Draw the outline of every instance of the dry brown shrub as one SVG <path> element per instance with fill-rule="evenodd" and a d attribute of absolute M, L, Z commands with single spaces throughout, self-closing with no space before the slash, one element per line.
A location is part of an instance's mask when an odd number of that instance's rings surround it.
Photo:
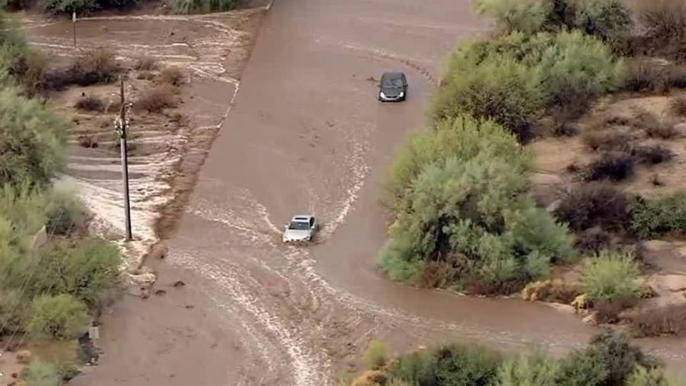
<path fill-rule="evenodd" d="M 678 96 L 670 99 L 670 112 L 675 115 L 678 116 L 686 116 L 686 97 L 684 96 Z"/>
<path fill-rule="evenodd" d="M 556 302 L 566 304 L 570 304 L 575 298 L 581 294 L 581 289 L 577 284 L 569 283 L 559 280 L 546 280 L 546 281 L 530 283 L 522 290 L 523 299 L 529 301 L 539 301 Z"/>
<path fill-rule="evenodd" d="M 159 81 L 164 84 L 169 84 L 177 87 L 182 85 L 184 82 L 184 75 L 182 69 L 176 66 L 172 66 L 164 69 L 160 74 Z"/>
<path fill-rule="evenodd" d="M 369 370 L 362 374 L 361 376 L 354 380 L 351 386 L 372 386 L 385 385 L 388 379 L 387 373 L 377 370 Z"/>
<path fill-rule="evenodd" d="M 138 73 L 137 78 L 137 79 L 142 80 L 146 80 L 151 81 L 155 79 L 155 74 L 151 72 L 147 71 L 142 71 Z"/>
<path fill-rule="evenodd" d="M 17 363 L 22 364 L 27 364 L 31 361 L 32 355 L 31 351 L 25 350 L 19 350 L 16 355 L 16 359 Z"/>
<path fill-rule="evenodd" d="M 455 269 L 448 263 L 431 261 L 424 264 L 417 277 L 417 284 L 423 288 L 445 288 L 451 284 L 455 276 Z"/>
<path fill-rule="evenodd" d="M 633 297 L 621 297 L 610 300 L 595 302 L 593 307 L 597 312 L 597 321 L 600 323 L 616 323 L 620 321 L 620 317 L 619 316 L 621 312 L 636 305 L 637 299 Z"/>
<path fill-rule="evenodd" d="M 627 62 L 627 69 L 624 86 L 626 90 L 634 92 L 643 92 L 664 93 L 670 90 L 670 72 L 667 67 L 656 63 L 654 59 L 646 58 L 637 58 Z"/>
<path fill-rule="evenodd" d="M 575 187 L 562 197 L 560 204 L 554 213 L 557 218 L 567 223 L 574 231 L 583 231 L 591 228 L 598 227 L 609 230 L 621 230 L 625 228 L 630 220 L 630 200 L 624 193 L 607 183 L 590 183 Z"/>
<path fill-rule="evenodd" d="M 651 0 L 647 1 L 636 1 L 636 8 L 639 21 L 646 30 L 648 35 L 663 40 L 663 43 L 682 39 L 686 33 L 686 1 L 682 0 Z"/>
<path fill-rule="evenodd" d="M 114 81 L 121 72 L 117 63 L 113 52 L 105 48 L 98 48 L 87 52 L 78 58 L 72 67 L 71 72 L 72 77 L 71 81 L 81 86 L 87 86 L 99 83 L 106 83 Z"/>
<path fill-rule="evenodd" d="M 675 88 L 686 88 L 686 66 L 682 65 L 675 65 L 669 68 L 669 78 L 668 82 L 670 87 Z"/>
<path fill-rule="evenodd" d="M 597 254 L 604 250 L 612 249 L 614 247 L 612 234 L 598 226 L 597 226 L 587 229 L 578 234 L 574 245 L 581 251 L 588 254 Z"/>
<path fill-rule="evenodd" d="M 638 314 L 630 319 L 632 330 L 636 335 L 644 337 L 666 335 L 686 335 L 686 304 L 678 304 L 656 309 L 652 309 Z"/>
<path fill-rule="evenodd" d="M 175 108 L 178 104 L 178 99 L 177 97 L 178 89 L 171 85 L 166 84 L 154 87 L 147 90 L 141 95 L 135 103 L 136 108 L 144 110 L 153 113 L 161 113 L 166 108 Z"/>
<path fill-rule="evenodd" d="M 659 117 L 652 113 L 644 109 L 636 109 L 635 114 L 636 120 L 635 125 L 644 130 L 649 137 L 667 139 L 673 138 L 677 135 L 677 131 L 675 128 L 675 122 L 670 118 L 665 116 Z"/>
<path fill-rule="evenodd" d="M 142 57 L 137 59 L 134 65 L 134 69 L 141 71 L 155 71 L 159 68 L 159 64 L 156 58 L 150 57 Z"/>
<path fill-rule="evenodd" d="M 81 147 L 88 148 L 98 148 L 99 144 L 97 136 L 93 135 L 82 135 L 78 137 L 78 142 Z"/>
<path fill-rule="evenodd" d="M 627 150 L 631 145 L 632 137 L 628 134 L 620 131 L 609 129 L 610 130 L 596 131 L 586 131 L 583 135 L 582 139 L 585 145 L 591 150 L 596 151 L 601 150 L 605 151 L 614 150 Z"/>
<path fill-rule="evenodd" d="M 670 161 L 675 157 L 675 153 L 669 148 L 661 144 L 654 144 L 650 145 L 633 146 L 632 155 L 636 157 L 641 163 L 650 166 Z"/>
<path fill-rule="evenodd" d="M 589 164 L 584 173 L 583 179 L 588 182 L 595 181 L 600 181 L 607 180 L 617 182 L 625 180 L 633 176 L 636 161 L 631 155 L 624 152 L 615 152 L 609 152 L 604 154 L 598 159 Z"/>
<path fill-rule="evenodd" d="M 104 101 L 100 98 L 96 96 L 92 95 L 88 95 L 82 97 L 78 99 L 74 106 L 75 108 L 86 111 L 100 112 L 104 111 L 105 105 Z"/>

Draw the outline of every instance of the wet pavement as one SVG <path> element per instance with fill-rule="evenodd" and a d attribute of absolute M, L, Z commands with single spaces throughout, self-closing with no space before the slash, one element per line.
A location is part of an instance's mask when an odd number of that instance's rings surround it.
<path fill-rule="evenodd" d="M 205 163 L 179 226 L 169 241 L 170 254 L 160 267 L 162 286 L 181 277 L 188 285 L 183 289 L 145 300 L 128 298 L 107 322 L 113 325 L 112 338 L 104 339 L 107 352 L 100 367 L 82 378 L 83 385 L 283 385 L 316 386 L 335 383 L 335 376 L 352 367 L 369 339 L 382 339 L 397 351 L 423 344 L 456 340 L 475 341 L 509 351 L 543 347 L 556 355 L 583 345 L 595 330 L 581 323 L 577 316 L 562 313 L 544 305 L 512 300 L 480 299 L 412 288 L 389 282 L 375 270 L 376 253 L 385 240 L 384 212 L 379 203 L 380 182 L 406 132 L 423 127 L 425 106 L 434 90 L 444 56 L 457 41 L 487 30 L 488 25 L 471 14 L 468 0 L 436 0 L 419 2 L 410 0 L 278 0 L 266 16 L 246 70 L 241 75 L 239 92 Z M 317 215 L 324 226 L 315 245 L 305 248 L 281 245 L 280 230 L 292 215 L 307 212 Z M 378 104 L 374 79 L 390 69 L 406 72 L 410 85 L 407 103 Z M 673 365 L 683 360 L 686 348 L 681 340 L 646 342 Z"/>

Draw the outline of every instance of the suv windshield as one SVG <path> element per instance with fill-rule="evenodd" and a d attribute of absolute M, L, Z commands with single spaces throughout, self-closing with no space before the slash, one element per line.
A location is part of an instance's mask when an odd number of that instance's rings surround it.
<path fill-rule="evenodd" d="M 310 227 L 308 222 L 300 221 L 292 221 L 287 229 L 292 230 L 308 230 Z"/>
<path fill-rule="evenodd" d="M 388 77 L 382 79 L 381 86 L 384 88 L 402 88 L 403 86 L 403 82 L 401 78 L 399 77 Z"/>

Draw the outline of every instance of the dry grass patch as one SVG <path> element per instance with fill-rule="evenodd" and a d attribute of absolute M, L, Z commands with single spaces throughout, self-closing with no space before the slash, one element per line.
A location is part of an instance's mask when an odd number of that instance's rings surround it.
<path fill-rule="evenodd" d="M 636 157 L 640 163 L 650 166 L 670 161 L 675 157 L 675 153 L 668 147 L 660 144 L 654 144 L 652 145 L 642 145 L 633 147 L 632 151 L 632 155 Z"/>
<path fill-rule="evenodd" d="M 676 123 L 669 117 L 663 115 L 659 117 L 652 113 L 644 109 L 635 109 L 636 119 L 636 125 L 644 131 L 650 138 L 656 138 L 669 139 L 675 137 L 678 133 L 675 127 Z"/>
<path fill-rule="evenodd" d="M 78 140 L 79 146 L 86 148 L 98 148 L 99 144 L 98 137 L 94 135 L 82 135 L 77 138 L 79 139 Z"/>
<path fill-rule="evenodd" d="M 630 154 L 619 151 L 604 153 L 600 158 L 590 163 L 584 173 L 583 179 L 587 181 L 598 181 L 607 180 L 615 182 L 619 182 L 628 179 L 634 175 L 635 167 L 635 159 Z"/>
<path fill-rule="evenodd" d="M 584 132 L 582 139 L 584 144 L 588 148 L 593 151 L 598 151 L 625 150 L 629 149 L 633 138 L 630 134 L 617 130 L 611 129 L 600 131 L 593 131 L 591 130 Z"/>
<path fill-rule="evenodd" d="M 670 99 L 670 105 L 669 109 L 672 114 L 678 116 L 686 116 L 686 96 L 678 96 Z"/>

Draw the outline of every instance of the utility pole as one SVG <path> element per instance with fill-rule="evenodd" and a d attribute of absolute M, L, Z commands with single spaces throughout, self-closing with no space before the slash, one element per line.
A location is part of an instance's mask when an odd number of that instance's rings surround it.
<path fill-rule="evenodd" d="M 73 41 L 74 49 L 76 49 L 76 22 L 77 18 L 76 15 L 76 11 L 73 11 L 72 17 L 73 31 Z"/>
<path fill-rule="evenodd" d="M 128 170 L 127 137 L 127 133 L 129 126 L 129 121 L 127 117 L 127 112 L 131 105 L 125 101 L 123 76 L 120 76 L 120 100 L 121 104 L 120 111 L 120 117 L 115 120 L 115 130 L 120 139 L 121 156 L 123 171 L 124 194 L 125 204 L 125 219 L 126 241 L 132 241 L 132 236 L 130 210 L 129 183 Z"/>

